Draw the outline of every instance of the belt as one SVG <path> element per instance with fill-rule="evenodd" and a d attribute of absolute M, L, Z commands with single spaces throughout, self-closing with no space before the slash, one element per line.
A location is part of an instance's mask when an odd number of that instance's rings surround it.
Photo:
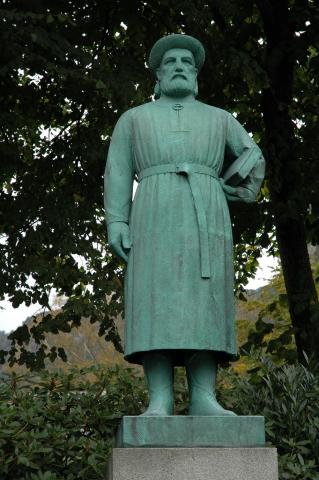
<path fill-rule="evenodd" d="M 209 175 L 219 181 L 218 173 L 210 167 L 198 164 L 188 163 L 181 163 L 179 164 L 167 164 L 152 166 L 141 171 L 138 175 L 138 180 L 140 181 L 147 177 L 158 174 L 169 173 L 184 174 L 187 178 L 191 191 L 197 219 L 198 224 L 200 248 L 201 272 L 201 278 L 210 278 L 211 274 L 209 248 L 209 239 L 206 214 L 200 186 L 197 181 L 196 174 L 200 174 Z"/>

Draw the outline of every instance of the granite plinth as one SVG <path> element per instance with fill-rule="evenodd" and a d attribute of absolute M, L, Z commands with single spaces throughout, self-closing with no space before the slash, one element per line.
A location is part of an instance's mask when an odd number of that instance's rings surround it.
<path fill-rule="evenodd" d="M 107 480 L 278 480 L 277 452 L 275 448 L 115 448 L 112 453 Z"/>
<path fill-rule="evenodd" d="M 265 444 L 265 436 L 264 417 L 260 416 L 170 416 L 163 417 L 138 416 L 125 416 L 122 420 L 118 433 L 117 442 L 117 447 L 131 448 L 150 447 L 148 448 L 163 447 L 263 447 Z"/>

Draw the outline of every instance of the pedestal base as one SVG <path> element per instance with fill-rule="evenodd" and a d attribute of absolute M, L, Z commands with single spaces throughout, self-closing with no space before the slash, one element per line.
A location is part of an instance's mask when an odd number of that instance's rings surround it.
<path fill-rule="evenodd" d="M 114 448 L 109 467 L 108 480 L 278 480 L 277 454 L 275 448 Z"/>
<path fill-rule="evenodd" d="M 164 417 L 138 416 L 124 416 L 118 432 L 117 447 L 133 448 L 138 447 L 255 447 L 265 447 L 265 436 L 264 417 L 260 416 L 168 416 Z"/>

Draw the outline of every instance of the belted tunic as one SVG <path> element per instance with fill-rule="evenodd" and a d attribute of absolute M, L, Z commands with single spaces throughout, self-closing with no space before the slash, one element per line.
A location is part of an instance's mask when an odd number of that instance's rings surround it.
<path fill-rule="evenodd" d="M 119 120 L 112 135 L 105 175 L 105 203 L 107 224 L 114 222 L 126 222 L 130 227 L 132 245 L 125 276 L 125 359 L 140 364 L 143 352 L 160 349 L 175 350 L 177 364 L 181 364 L 184 350 L 213 350 L 223 359 L 235 358 L 237 353 L 234 311 L 232 233 L 227 202 L 222 178 L 226 170 L 241 157 L 250 156 L 251 171 L 237 189 L 238 200 L 253 201 L 258 193 L 264 174 L 264 161 L 260 151 L 248 134 L 232 115 L 222 110 L 197 101 L 186 103 L 178 108 L 156 101 L 128 110 Z M 133 180 L 137 176 L 139 184 L 132 203 Z"/>
<path fill-rule="evenodd" d="M 210 278 L 210 271 L 211 265 L 209 253 L 209 243 L 207 223 L 206 214 L 201 193 L 195 174 L 209 175 L 218 180 L 218 175 L 216 171 L 207 166 L 198 164 L 184 163 L 186 164 L 169 164 L 159 165 L 147 168 L 141 171 L 138 176 L 139 182 L 144 178 L 162 173 L 168 173 L 185 174 L 187 177 L 192 195 L 197 218 L 199 239 L 200 251 L 201 274 L 202 278 Z"/>

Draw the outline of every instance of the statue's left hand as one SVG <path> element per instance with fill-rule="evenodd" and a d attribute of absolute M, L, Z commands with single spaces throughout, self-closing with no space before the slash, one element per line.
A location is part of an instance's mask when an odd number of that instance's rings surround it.
<path fill-rule="evenodd" d="M 223 182 L 222 183 L 222 187 L 224 191 L 226 197 L 228 201 L 239 201 L 240 199 L 238 196 L 237 192 L 237 188 L 228 185 Z"/>
<path fill-rule="evenodd" d="M 240 201 L 246 203 L 250 203 L 255 201 L 255 194 L 249 189 L 244 186 L 241 186 L 233 187 L 224 183 L 224 181 L 221 182 L 226 197 L 228 201 L 237 202 L 235 201 Z"/>
<path fill-rule="evenodd" d="M 128 225 L 124 222 L 113 222 L 108 225 L 108 242 L 110 246 L 118 256 L 119 256 L 127 262 L 128 260 L 128 254 L 130 249 L 132 245 L 130 237 L 130 230 Z"/>

